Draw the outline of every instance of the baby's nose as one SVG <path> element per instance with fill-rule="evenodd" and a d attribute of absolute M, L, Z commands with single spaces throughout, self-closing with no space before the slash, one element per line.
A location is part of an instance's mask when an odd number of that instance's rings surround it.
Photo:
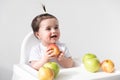
<path fill-rule="evenodd" d="M 54 29 L 50 30 L 53 32 L 56 32 L 56 30 Z"/>

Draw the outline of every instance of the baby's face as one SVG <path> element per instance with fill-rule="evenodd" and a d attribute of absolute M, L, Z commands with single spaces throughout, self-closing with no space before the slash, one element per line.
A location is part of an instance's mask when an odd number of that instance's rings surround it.
<path fill-rule="evenodd" d="M 46 19 L 41 22 L 39 26 L 40 26 L 38 33 L 37 31 L 37 36 L 41 41 L 44 45 L 49 45 L 51 43 L 55 43 L 59 40 L 60 34 L 59 26 L 58 21 L 54 18 L 49 18 L 51 19 Z"/>

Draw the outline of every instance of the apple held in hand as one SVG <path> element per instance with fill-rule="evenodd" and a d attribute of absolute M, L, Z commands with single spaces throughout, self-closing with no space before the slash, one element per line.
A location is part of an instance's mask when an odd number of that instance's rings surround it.
<path fill-rule="evenodd" d="M 114 70 L 114 62 L 113 64 L 112 60 L 108 59 L 104 60 L 103 60 L 101 64 L 101 69 L 105 72 L 110 73 L 114 72 L 115 68 Z"/>
<path fill-rule="evenodd" d="M 53 52 L 52 54 L 55 54 L 53 55 L 57 57 L 60 53 L 60 51 L 57 45 L 55 44 L 50 44 L 48 48 L 49 48 L 54 51 Z"/>
<path fill-rule="evenodd" d="M 54 73 L 52 69 L 44 67 L 41 67 L 38 72 L 38 76 L 39 80 L 53 80 L 54 78 Z"/>
<path fill-rule="evenodd" d="M 84 65 L 87 71 L 92 72 L 96 72 L 100 70 L 100 63 L 98 59 L 96 58 L 90 58 L 92 59 L 87 59 L 84 61 Z"/>
<path fill-rule="evenodd" d="M 90 53 L 86 53 L 83 57 L 82 60 L 83 64 L 85 60 L 88 59 L 93 58 L 97 58 L 95 54 Z"/>
<path fill-rule="evenodd" d="M 52 69 L 54 72 L 54 78 L 56 78 L 58 74 L 60 69 L 58 64 L 55 62 L 49 62 L 45 64 L 42 66 Z"/>

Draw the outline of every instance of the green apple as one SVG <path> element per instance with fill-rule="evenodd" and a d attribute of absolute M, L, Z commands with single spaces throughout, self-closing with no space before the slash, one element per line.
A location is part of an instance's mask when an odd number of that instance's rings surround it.
<path fill-rule="evenodd" d="M 89 58 L 91 59 L 87 59 L 84 61 L 84 65 L 87 71 L 88 70 L 90 72 L 96 72 L 100 70 L 100 61 L 96 58 Z"/>
<path fill-rule="evenodd" d="M 55 62 L 49 62 L 45 64 L 42 66 L 49 68 L 53 70 L 55 75 L 54 74 L 55 79 L 58 74 L 60 69 L 58 64 Z"/>
<path fill-rule="evenodd" d="M 93 58 L 97 58 L 95 54 L 90 53 L 86 53 L 82 58 L 82 60 L 83 64 L 85 60 L 88 59 Z"/>

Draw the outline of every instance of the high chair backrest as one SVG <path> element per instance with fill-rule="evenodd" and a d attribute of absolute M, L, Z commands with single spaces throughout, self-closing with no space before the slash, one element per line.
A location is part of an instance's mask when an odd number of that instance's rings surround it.
<path fill-rule="evenodd" d="M 39 43 L 40 41 L 34 36 L 33 32 L 29 32 L 25 37 L 23 41 L 21 46 L 21 50 L 20 63 L 23 64 L 28 64 L 29 55 L 30 53 L 31 47 Z"/>

